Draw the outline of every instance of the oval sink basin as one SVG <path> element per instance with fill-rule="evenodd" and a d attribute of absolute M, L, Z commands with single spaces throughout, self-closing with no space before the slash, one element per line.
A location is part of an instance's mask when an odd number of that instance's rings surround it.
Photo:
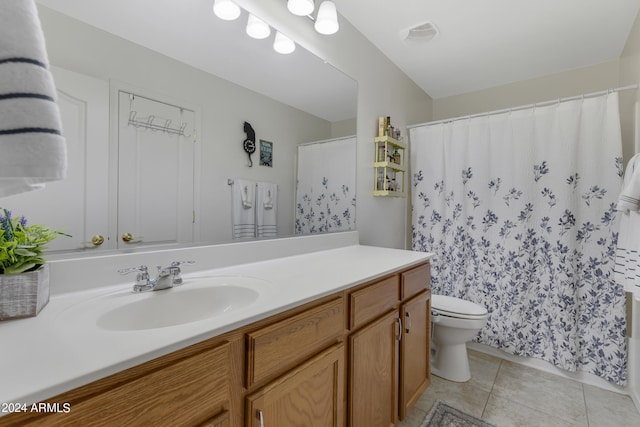
<path fill-rule="evenodd" d="M 250 305 L 258 299 L 259 293 L 252 289 L 240 286 L 210 286 L 190 289 L 182 288 L 177 288 L 147 293 L 143 295 L 134 295 L 143 298 L 122 305 L 107 312 L 98 317 L 96 324 L 102 329 L 119 331 L 153 329 L 179 325 L 194 322 L 223 314 L 236 309 Z"/>

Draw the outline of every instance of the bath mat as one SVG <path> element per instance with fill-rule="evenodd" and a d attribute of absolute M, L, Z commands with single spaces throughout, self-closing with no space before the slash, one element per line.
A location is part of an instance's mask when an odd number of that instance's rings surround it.
<path fill-rule="evenodd" d="M 420 426 L 421 427 L 497 427 L 493 424 L 491 424 L 484 421 L 450 406 L 439 400 L 434 403 L 434 404 Z"/>

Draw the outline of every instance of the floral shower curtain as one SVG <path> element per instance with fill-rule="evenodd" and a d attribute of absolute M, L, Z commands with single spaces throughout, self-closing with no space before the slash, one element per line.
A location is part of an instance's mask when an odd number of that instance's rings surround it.
<path fill-rule="evenodd" d="M 623 289 L 614 282 L 613 274 L 617 232 L 615 205 L 620 189 L 623 170 L 617 92 L 600 97 L 564 102 L 552 105 L 413 128 L 410 133 L 411 144 L 413 249 L 436 253 L 432 263 L 433 293 L 459 297 L 484 305 L 490 313 L 487 324 L 475 340 L 516 355 L 540 358 L 568 371 L 587 371 L 618 385 L 626 382 L 625 302 Z"/>
<path fill-rule="evenodd" d="M 356 142 L 356 137 L 349 137 L 298 146 L 297 166 L 296 201 L 295 234 L 306 234 L 353 230 L 355 226 L 355 212 L 356 198 L 355 194 Z"/>

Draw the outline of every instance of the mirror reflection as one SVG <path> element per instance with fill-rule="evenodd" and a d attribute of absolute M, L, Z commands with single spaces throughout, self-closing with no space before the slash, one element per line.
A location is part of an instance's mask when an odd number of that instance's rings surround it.
<path fill-rule="evenodd" d="M 234 239 L 233 183 L 245 181 L 255 184 L 249 203 L 272 207 L 263 211 L 276 224 L 265 233 L 242 238 L 287 236 L 296 233 L 296 166 L 298 145 L 338 139 L 355 134 L 357 83 L 300 46 L 290 55 L 277 54 L 272 47 L 273 39 L 256 40 L 245 35 L 246 11 L 235 21 L 221 21 L 212 14 L 212 1 L 175 2 L 139 1 L 100 1 L 38 0 L 38 7 L 59 97 L 69 158 L 68 178 L 38 191 L 2 199 L 1 205 L 31 221 L 63 230 L 74 237 L 54 240 L 50 249 L 63 252 L 127 249 L 156 245 L 230 242 Z M 248 157 L 245 121 L 251 125 L 255 152 Z M 343 159 L 350 157 L 339 150 L 329 150 Z M 319 227 L 311 232 L 337 230 Z"/>

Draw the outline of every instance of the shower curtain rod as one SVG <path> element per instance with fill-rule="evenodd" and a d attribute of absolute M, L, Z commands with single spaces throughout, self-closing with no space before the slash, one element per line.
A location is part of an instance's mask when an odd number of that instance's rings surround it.
<path fill-rule="evenodd" d="M 638 89 L 640 87 L 639 83 L 627 86 L 611 89 L 596 92 L 575 96 L 540 102 L 536 103 L 486 112 L 445 119 L 407 126 L 408 129 L 425 126 L 429 126 L 443 123 L 447 123 L 479 117 L 487 116 L 537 107 L 555 104 L 557 103 L 598 96 L 611 93 L 634 89 Z"/>
<path fill-rule="evenodd" d="M 297 147 L 304 146 L 312 145 L 316 144 L 332 142 L 351 138 L 354 138 L 358 135 L 350 135 L 346 136 L 334 138 L 324 140 L 307 142 L 298 144 Z"/>

